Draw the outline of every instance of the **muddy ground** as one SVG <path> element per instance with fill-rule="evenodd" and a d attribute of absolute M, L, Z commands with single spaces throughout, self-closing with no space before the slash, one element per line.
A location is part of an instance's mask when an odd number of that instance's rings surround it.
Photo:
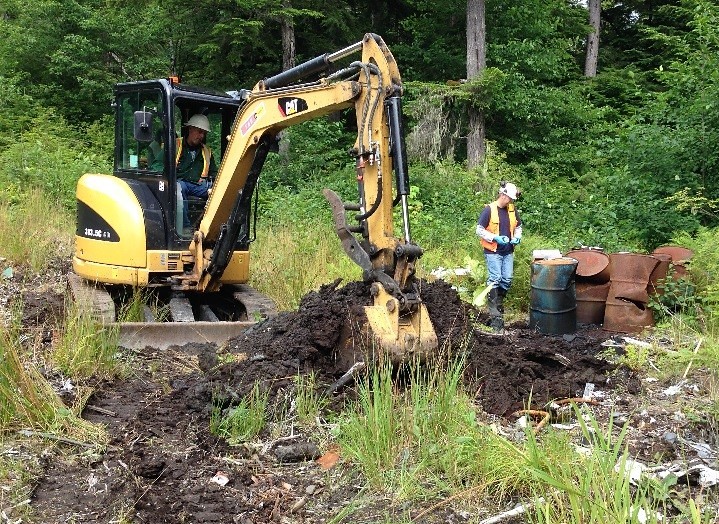
<path fill-rule="evenodd" d="M 58 443 L 37 462 L 42 473 L 30 499 L 32 522 L 51 523 L 266 523 L 389 522 L 416 515 L 438 501 L 399 506 L 382 493 L 366 493 L 361 476 L 341 458 L 332 468 L 324 460 L 333 452 L 325 435 L 288 424 L 271 425 L 251 444 L 232 446 L 208 432 L 212 404 L 226 407 L 235 404 L 257 384 L 270 393 L 270 408 L 290 420 L 296 375 L 314 373 L 323 392 L 346 371 L 346 362 L 337 361 L 336 347 L 353 334 L 348 318 L 359 319 L 370 299 L 367 284 L 354 282 L 342 286 L 328 285 L 305 296 L 298 310 L 267 319 L 224 346 L 190 344 L 165 350 L 119 351 L 131 364 L 131 373 L 122 379 L 85 386 L 93 388 L 81 416 L 106 427 L 111 443 L 102 454 L 91 446 Z M 686 380 L 675 397 L 663 393 L 670 384 L 637 376 L 608 362 L 604 355 L 622 351 L 621 334 L 606 332 L 596 326 L 582 326 L 570 337 L 536 334 L 522 321 L 511 324 L 506 335 L 493 335 L 484 328 L 484 314 L 466 305 L 448 284 L 440 280 L 423 286 L 422 294 L 445 353 L 465 356 L 464 388 L 474 396 L 480 418 L 499 427 L 510 439 L 521 435 L 515 411 L 527 408 L 543 409 L 549 401 L 581 397 L 588 382 L 595 385 L 597 404 L 587 405 L 599 420 L 629 421 L 628 441 L 633 457 L 656 464 L 691 455 L 691 449 L 679 445 L 676 438 L 713 443 L 713 436 L 702 431 L 706 426 L 686 415 L 688 403 L 702 402 L 708 386 L 699 379 Z M 62 294 L 56 289 L 24 287 L 23 325 L 34 328 L 36 340 L 52 341 L 52 319 L 62 317 Z M 460 499 L 429 512 L 416 522 L 477 522 L 502 508 L 492 507 L 468 512 Z M 355 398 L 355 385 L 351 383 L 332 392 L 328 411 L 336 412 Z M 337 515 L 354 503 L 358 508 L 342 521 Z M 78 389 L 61 392 L 69 405 Z"/>

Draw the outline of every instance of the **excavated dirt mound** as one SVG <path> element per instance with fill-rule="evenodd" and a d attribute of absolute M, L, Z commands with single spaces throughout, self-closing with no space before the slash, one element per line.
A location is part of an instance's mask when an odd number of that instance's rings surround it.
<path fill-rule="evenodd" d="M 326 388 L 348 369 L 337 358 L 337 346 L 357 339 L 356 328 L 370 299 L 368 285 L 354 282 L 341 287 L 327 285 L 305 296 L 298 310 L 261 322 L 222 348 L 193 344 L 162 351 L 123 352 L 132 362 L 132 375 L 110 383 L 96 385 L 82 416 L 107 427 L 112 440 L 105 454 L 58 455 L 49 464 L 31 499 L 36 522 L 117 522 L 120 516 L 130 516 L 132 522 L 165 523 L 206 523 L 327 522 L 359 492 L 362 480 L 351 480 L 347 469 L 322 470 L 313 460 L 321 454 L 309 434 L 273 435 L 269 429 L 262 436 L 263 445 L 232 447 L 208 432 L 211 410 L 236 404 L 257 384 L 270 395 L 270 405 L 277 414 L 289 408 L 296 376 L 314 373 L 320 387 Z M 446 282 L 423 283 L 422 294 L 445 354 L 465 355 L 464 383 L 484 411 L 504 418 L 525 407 L 542 405 L 549 400 L 580 396 L 587 382 L 605 385 L 613 367 L 597 357 L 608 334 L 598 329 L 582 329 L 570 337 L 547 336 L 530 331 L 526 324 L 511 325 L 507 335 L 492 335 L 482 328 L 485 319 L 462 301 Z M 331 409 L 338 409 L 355 394 L 351 383 L 335 392 Z M 433 513 L 432 522 L 464 521 L 447 507 Z"/>

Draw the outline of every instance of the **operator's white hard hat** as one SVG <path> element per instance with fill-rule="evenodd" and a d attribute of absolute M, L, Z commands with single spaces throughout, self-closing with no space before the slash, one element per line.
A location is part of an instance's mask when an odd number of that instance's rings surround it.
<path fill-rule="evenodd" d="M 501 182 L 500 184 L 499 193 L 508 196 L 512 201 L 516 200 L 519 194 L 518 189 L 516 185 L 510 182 Z"/>
<path fill-rule="evenodd" d="M 185 126 L 192 126 L 210 133 L 210 124 L 209 120 L 206 115 L 199 114 L 195 114 L 186 122 Z"/>

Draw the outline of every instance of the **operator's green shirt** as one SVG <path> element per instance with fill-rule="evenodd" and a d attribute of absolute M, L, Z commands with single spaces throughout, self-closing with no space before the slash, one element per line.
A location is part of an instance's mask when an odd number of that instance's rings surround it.
<path fill-rule="evenodd" d="M 200 182 L 201 176 L 204 169 L 204 162 L 202 150 L 202 146 L 197 147 L 194 151 L 188 147 L 187 143 L 183 139 L 182 148 L 180 156 L 177 160 L 176 174 L 178 180 L 182 179 L 191 182 L 196 183 Z M 151 168 L 158 171 L 163 171 L 164 155 L 161 150 L 154 158 L 151 165 Z M 208 178 L 212 180 L 216 177 L 218 169 L 214 158 L 214 154 L 210 153 L 210 162 L 208 174 Z"/>
<path fill-rule="evenodd" d="M 204 167 L 204 163 L 202 145 L 193 150 L 188 147 L 187 143 L 183 141 L 181 154 L 177 162 L 176 172 L 178 181 L 180 179 L 199 184 Z M 215 178 L 218 170 L 214 158 L 214 154 L 210 153 L 208 177 L 211 181 Z"/>

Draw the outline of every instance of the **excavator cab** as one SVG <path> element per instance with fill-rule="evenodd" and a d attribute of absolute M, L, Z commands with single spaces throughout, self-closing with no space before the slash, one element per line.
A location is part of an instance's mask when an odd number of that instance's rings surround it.
<path fill-rule="evenodd" d="M 206 141 L 218 166 L 227 146 L 229 134 L 240 103 L 239 95 L 211 91 L 187 86 L 164 79 L 163 80 L 123 83 L 115 86 L 116 133 L 114 175 L 127 181 L 140 192 L 150 191 L 159 210 L 158 219 L 152 226 L 153 248 L 179 249 L 186 246 L 198 224 L 204 210 L 205 200 L 197 197 L 183 197 L 178 184 L 175 170 L 178 142 L 186 131 L 185 123 L 195 114 L 206 115 L 210 124 L 210 130 L 207 134 Z"/>

